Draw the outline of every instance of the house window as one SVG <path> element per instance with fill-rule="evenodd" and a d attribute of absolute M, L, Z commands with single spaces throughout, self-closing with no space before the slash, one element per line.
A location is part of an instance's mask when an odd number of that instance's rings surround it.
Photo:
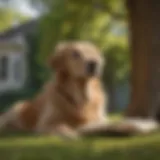
<path fill-rule="evenodd" d="M 20 81 L 22 77 L 22 75 L 21 74 L 23 69 L 21 64 L 21 60 L 19 59 L 17 59 L 14 64 L 14 78 L 16 81 Z"/>
<path fill-rule="evenodd" d="M 7 56 L 4 56 L 0 57 L 0 80 L 3 81 L 7 80 L 8 76 L 7 78 L 8 74 L 8 57 Z"/>

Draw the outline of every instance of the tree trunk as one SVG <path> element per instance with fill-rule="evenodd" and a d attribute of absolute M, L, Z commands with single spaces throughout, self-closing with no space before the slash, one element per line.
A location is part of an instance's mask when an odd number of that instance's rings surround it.
<path fill-rule="evenodd" d="M 147 118 L 153 116 L 159 115 L 160 107 L 160 0 L 128 0 L 127 7 L 128 7 L 130 27 L 131 31 L 131 50 L 132 54 L 131 59 L 132 63 L 131 84 L 131 102 L 127 110 L 127 116 L 134 117 L 138 117 Z"/>

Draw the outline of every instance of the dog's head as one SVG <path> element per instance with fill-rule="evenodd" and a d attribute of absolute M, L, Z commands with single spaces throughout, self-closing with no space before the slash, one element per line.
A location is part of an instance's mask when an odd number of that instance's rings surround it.
<path fill-rule="evenodd" d="M 78 78 L 86 78 L 96 76 L 100 76 L 102 71 L 103 65 L 103 59 L 101 54 L 99 50 L 92 44 L 88 42 L 64 42 L 59 44 L 58 44 L 55 50 L 55 52 L 49 59 L 49 64 L 51 68 L 58 72 L 62 72 L 61 71 L 66 73 L 73 77 Z"/>

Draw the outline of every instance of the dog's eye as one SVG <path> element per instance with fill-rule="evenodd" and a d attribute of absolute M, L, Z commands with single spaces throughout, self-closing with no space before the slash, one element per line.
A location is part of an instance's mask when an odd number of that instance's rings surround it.
<path fill-rule="evenodd" d="M 80 58 L 80 53 L 79 52 L 75 50 L 75 51 L 72 52 L 72 56 L 76 59 Z"/>

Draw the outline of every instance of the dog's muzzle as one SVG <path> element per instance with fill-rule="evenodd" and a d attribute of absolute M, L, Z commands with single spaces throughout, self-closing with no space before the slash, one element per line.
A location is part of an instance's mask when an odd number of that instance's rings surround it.
<path fill-rule="evenodd" d="M 96 62 L 94 61 L 91 61 L 87 62 L 87 68 L 86 66 L 87 72 L 88 74 L 92 76 L 92 75 L 96 75 L 97 74 L 97 70 L 98 66 Z"/>

